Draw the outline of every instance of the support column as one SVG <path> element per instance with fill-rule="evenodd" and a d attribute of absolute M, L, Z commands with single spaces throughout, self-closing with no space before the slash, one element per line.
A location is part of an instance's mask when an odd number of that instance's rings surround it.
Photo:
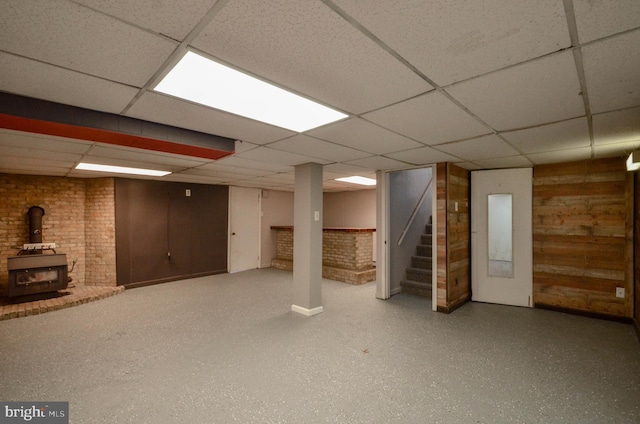
<path fill-rule="evenodd" d="M 323 172 L 322 165 L 313 163 L 295 166 L 294 221 L 294 252 L 293 275 L 293 298 L 292 311 L 308 316 L 316 315 L 323 311 L 322 302 L 322 215 L 323 205 L 322 176 Z"/>

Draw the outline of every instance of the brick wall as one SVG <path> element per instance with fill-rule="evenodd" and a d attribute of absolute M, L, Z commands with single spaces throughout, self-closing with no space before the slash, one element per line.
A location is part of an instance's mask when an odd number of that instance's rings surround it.
<path fill-rule="evenodd" d="M 277 229 L 277 236 L 276 257 L 280 259 L 289 260 L 293 260 L 293 229 Z"/>
<path fill-rule="evenodd" d="M 117 286 L 116 267 L 116 256 L 114 186 L 114 180 L 110 178 L 102 178 L 85 180 L 85 231 L 86 267 L 85 280 L 86 285 Z"/>
<path fill-rule="evenodd" d="M 366 232 L 323 231 L 323 265 L 334 267 L 360 270 L 371 267 L 373 255 L 372 232 Z"/>
<path fill-rule="evenodd" d="M 335 231 L 325 229 L 323 231 L 322 260 L 323 266 L 334 267 L 352 270 L 362 270 L 371 268 L 373 259 L 373 248 L 372 237 L 373 233 L 370 231 L 357 231 L 359 230 L 347 231 L 343 230 Z M 283 228 L 277 229 L 277 240 L 276 259 L 291 261 L 293 260 L 293 232 L 292 228 Z"/>
<path fill-rule="evenodd" d="M 42 220 L 43 228 L 43 242 L 55 242 L 57 253 L 66 253 L 69 267 L 73 260 L 78 260 L 74 270 L 70 275 L 76 284 L 85 284 L 87 274 L 92 276 L 91 285 L 112 285 L 111 281 L 93 280 L 95 274 L 92 267 L 110 255 L 104 254 L 106 248 L 114 251 L 110 254 L 115 255 L 115 243 L 101 243 L 104 258 L 87 263 L 86 229 L 91 228 L 96 233 L 96 237 L 101 238 L 113 231 L 113 226 L 108 219 L 94 215 L 95 209 L 107 210 L 107 202 L 113 203 L 113 189 L 109 190 L 106 186 L 114 184 L 107 179 L 96 180 L 24 175 L 0 174 L 0 242 L 0 293 L 5 293 L 8 281 L 8 275 L 6 258 L 15 255 L 24 243 L 29 242 L 29 228 L 27 212 L 31 206 L 39 206 L 46 210 Z M 96 251 L 97 245 L 93 239 L 89 246 L 92 254 Z M 115 260 L 108 266 L 113 266 L 113 273 L 115 276 Z M 108 259 L 105 259 L 101 266 L 107 267 Z M 102 270 L 97 275 L 108 275 Z M 90 204 L 88 213 L 86 203 Z M 91 218 L 87 220 L 87 212 Z"/>

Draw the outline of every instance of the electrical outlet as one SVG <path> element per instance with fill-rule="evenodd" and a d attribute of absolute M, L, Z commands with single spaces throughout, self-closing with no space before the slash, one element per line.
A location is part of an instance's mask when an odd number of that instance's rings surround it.
<path fill-rule="evenodd" d="M 624 298 L 625 296 L 625 288 L 621 287 L 617 287 L 616 290 L 616 297 L 619 298 Z"/>

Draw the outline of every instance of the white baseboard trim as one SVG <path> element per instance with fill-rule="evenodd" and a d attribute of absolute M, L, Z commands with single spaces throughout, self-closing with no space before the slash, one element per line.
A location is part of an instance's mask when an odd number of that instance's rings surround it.
<path fill-rule="evenodd" d="M 309 309 L 295 305 L 292 305 L 291 308 L 292 311 L 295 312 L 302 314 L 309 317 L 312 316 L 319 314 L 323 312 L 323 307 L 321 306 L 310 309 Z"/>
<path fill-rule="evenodd" d="M 390 295 L 392 296 L 400 293 L 402 289 L 401 287 L 398 287 L 390 291 Z"/>

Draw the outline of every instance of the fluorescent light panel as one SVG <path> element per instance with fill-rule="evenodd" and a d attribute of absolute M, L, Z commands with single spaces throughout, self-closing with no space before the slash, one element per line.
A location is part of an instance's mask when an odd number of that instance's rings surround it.
<path fill-rule="evenodd" d="M 103 172 L 118 173 L 151 176 L 164 176 L 170 174 L 172 172 L 147 169 L 125 167 L 106 165 L 87 163 L 79 163 L 75 169 L 84 170 Z"/>
<path fill-rule="evenodd" d="M 189 50 L 185 55 L 154 89 L 159 92 L 249 118 L 298 132 L 303 132 L 347 117 L 347 115 L 297 95 L 211 60 Z"/>
<path fill-rule="evenodd" d="M 335 180 L 345 182 L 356 184 L 368 186 L 371 186 L 376 185 L 376 180 L 374 179 L 358 176 L 351 176 L 353 177 L 349 177 L 339 178 Z"/>

